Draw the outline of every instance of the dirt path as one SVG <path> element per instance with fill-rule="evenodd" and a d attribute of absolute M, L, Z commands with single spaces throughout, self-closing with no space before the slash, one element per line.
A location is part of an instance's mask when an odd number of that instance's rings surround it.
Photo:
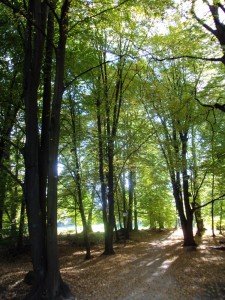
<path fill-rule="evenodd" d="M 203 239 L 202 243 L 197 250 L 183 248 L 180 232 L 157 235 L 155 236 L 151 234 L 140 236 L 138 240 L 129 242 L 126 246 L 120 245 L 116 248 L 116 256 L 107 257 L 97 256 L 100 254 L 95 252 L 96 257 L 90 261 L 84 261 L 80 264 L 81 270 L 77 272 L 80 288 L 75 287 L 74 290 L 79 300 L 104 300 L 108 299 L 123 300 L 146 300 L 156 299 L 160 300 L 189 299 L 225 299 L 225 252 L 212 249 L 210 246 L 217 242 L 208 236 Z M 62 270 L 66 276 L 66 268 Z"/>
<path fill-rule="evenodd" d="M 180 232 L 166 232 L 158 234 L 153 234 L 149 232 L 142 232 L 133 236 L 132 240 L 128 241 L 125 247 L 122 243 L 115 246 L 116 255 L 110 256 L 102 256 L 102 247 L 95 247 L 93 251 L 94 258 L 90 260 L 84 260 L 84 252 L 70 245 L 60 245 L 60 252 L 61 272 L 65 281 L 69 283 L 78 300 L 148 300 L 154 299 L 161 300 L 191 299 L 193 300 L 210 299 L 225 299 L 225 251 L 214 250 L 211 246 L 219 245 L 218 241 L 221 237 L 214 239 L 206 235 L 197 250 L 182 248 L 182 241 Z M 0 272 L 0 286 L 3 286 L 6 290 L 2 296 L 11 295 L 7 298 L 1 298 L 1 289 L 0 292 L 0 299 L 22 299 L 22 296 L 27 292 L 28 288 L 23 282 L 23 277 L 30 268 L 29 258 L 25 256 L 9 264 L 3 263 L 3 267 Z M 23 260 L 23 268 L 20 267 Z"/>

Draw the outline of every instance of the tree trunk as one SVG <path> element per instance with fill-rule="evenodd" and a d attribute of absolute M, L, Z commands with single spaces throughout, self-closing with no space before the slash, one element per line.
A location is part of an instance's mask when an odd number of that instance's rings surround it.
<path fill-rule="evenodd" d="M 94 203 L 95 195 L 95 185 L 93 185 L 92 193 L 91 196 L 92 194 L 91 199 L 92 199 L 91 206 L 89 210 L 88 215 L 87 224 L 88 232 L 93 232 L 92 226 L 93 214 Z"/>
<path fill-rule="evenodd" d="M 76 117 L 75 108 L 73 103 L 71 99 L 69 99 L 70 101 L 70 112 L 72 127 L 72 128 L 73 150 L 75 163 L 75 171 L 74 169 L 75 175 L 75 184 L 76 182 L 79 209 L 82 221 L 84 242 L 86 250 L 86 259 L 90 259 L 91 257 L 90 243 L 89 240 L 88 229 L 87 220 L 86 220 L 84 208 L 82 196 L 81 175 L 80 176 L 81 172 L 78 154 L 77 143 L 78 145 L 77 136 L 77 132 Z"/>
<path fill-rule="evenodd" d="M 12 243 L 14 244 L 16 239 L 17 230 L 16 217 L 18 207 L 17 203 L 18 199 L 18 195 L 17 186 L 16 187 L 12 189 L 12 193 L 10 199 L 11 197 L 10 202 L 11 205 L 10 210 L 11 219 L 10 230 L 10 238 Z"/>
<path fill-rule="evenodd" d="M 126 196 L 125 181 L 126 180 L 125 177 L 125 173 L 123 172 L 121 180 L 122 195 L 123 207 L 123 227 L 126 231 L 127 225 L 127 211 Z"/>
<path fill-rule="evenodd" d="M 221 201 L 220 206 L 220 213 L 219 228 L 219 233 L 222 234 L 222 230 L 223 232 L 222 227 L 223 213 L 223 204 Z"/>
<path fill-rule="evenodd" d="M 201 200 L 199 196 L 199 192 L 200 186 L 198 187 L 197 183 L 198 175 L 198 169 L 196 151 L 196 138 L 195 133 L 194 126 L 192 126 L 192 134 L 191 132 L 192 139 L 191 144 L 192 142 L 192 147 L 193 167 L 192 175 L 193 189 L 193 201 L 192 205 L 194 209 L 197 206 L 201 206 Z M 202 235 L 204 231 L 204 225 L 201 213 L 201 208 L 197 209 L 194 213 L 195 214 L 195 218 L 197 226 L 197 231 L 196 235 L 201 236 L 203 236 Z M 202 183 L 203 185 L 203 180 Z"/>
<path fill-rule="evenodd" d="M 132 231 L 133 227 L 132 221 L 133 215 L 133 206 L 134 192 L 133 175 L 133 171 L 130 170 L 129 173 L 129 203 L 128 208 L 129 206 L 128 211 L 128 221 L 127 223 L 128 231 Z"/>
<path fill-rule="evenodd" d="M 75 233 L 78 234 L 77 221 L 77 195 L 73 195 L 74 201 L 74 215 L 75 229 Z"/>
<path fill-rule="evenodd" d="M 108 200 L 109 214 L 107 228 L 107 234 L 106 247 L 104 253 L 106 255 L 110 255 L 115 254 L 113 247 L 113 232 L 115 216 L 114 215 L 114 171 L 113 160 L 114 154 L 113 156 L 114 150 L 113 141 L 111 140 L 109 141 L 108 150 Z"/>
<path fill-rule="evenodd" d="M 30 19 L 27 20 L 27 25 L 25 51 L 24 74 L 24 89 L 25 107 L 26 129 L 25 162 L 25 194 L 28 222 L 31 250 L 32 261 L 34 273 L 34 281 L 31 291 L 25 299 L 41 299 L 39 289 L 44 279 L 44 275 L 46 270 L 45 265 L 45 257 L 43 241 L 43 236 L 41 218 L 41 212 L 39 198 L 39 169 L 38 165 L 39 145 L 38 120 L 37 118 L 38 114 L 37 99 L 38 101 L 38 91 L 43 54 L 44 36 L 37 28 L 45 29 L 46 11 L 45 7 L 42 12 L 42 5 L 40 0 L 34 2 L 29 0 L 28 16 L 33 18 L 37 27 L 33 28 L 33 25 Z"/>
<path fill-rule="evenodd" d="M 137 230 L 138 230 L 138 219 L 137 204 L 137 199 L 135 191 L 134 192 L 134 229 Z"/>
<path fill-rule="evenodd" d="M 100 95 L 97 95 L 96 105 L 97 113 L 97 120 L 98 136 L 98 140 L 99 160 L 99 175 L 101 187 L 101 193 L 102 207 L 103 219 L 105 235 L 105 250 L 107 246 L 107 230 L 108 232 L 107 225 L 108 221 L 107 214 L 107 209 L 106 192 L 106 188 L 104 170 L 104 155 L 103 144 L 102 127 L 101 112 L 101 108 Z"/>
<path fill-rule="evenodd" d="M 199 208 L 200 209 L 196 209 L 194 212 L 196 222 L 197 226 L 197 230 L 196 235 L 201 236 L 202 236 L 202 235 L 204 231 L 204 225 L 203 220 L 201 214 L 201 209 Z M 197 206 L 201 206 L 199 205 L 201 204 L 195 201 L 194 204 L 195 206 L 193 207 Z"/>
<path fill-rule="evenodd" d="M 48 182 L 47 205 L 47 237 L 46 241 L 47 251 L 47 295 L 49 299 L 55 299 L 60 296 L 67 298 L 73 297 L 67 285 L 62 281 L 59 269 L 58 251 L 57 242 L 57 193 L 58 171 L 58 152 L 60 128 L 60 115 L 62 100 L 64 89 L 64 78 L 65 56 L 65 49 L 67 37 L 68 21 L 68 13 L 70 2 L 69 0 L 65 0 L 62 5 L 61 12 L 61 18 L 59 21 L 59 39 L 58 46 L 56 50 L 56 72 L 54 84 L 54 92 L 52 104 L 49 135 L 49 163 Z"/>
<path fill-rule="evenodd" d="M 79 209 L 81 217 L 83 228 L 83 232 L 84 242 L 86 250 L 86 259 L 90 259 L 91 257 L 90 243 L 89 240 L 88 227 L 85 215 L 82 197 L 81 182 L 79 171 L 79 167 L 77 153 L 76 148 L 75 151 L 75 155 L 76 165 L 75 170 L 76 168 L 75 174 L 76 172 L 75 178 L 76 176 L 76 182 L 78 197 L 78 201 Z"/>
<path fill-rule="evenodd" d="M 189 177 L 187 173 L 187 152 L 188 132 L 184 132 L 186 133 L 180 133 L 180 137 L 182 145 L 182 164 L 183 190 L 183 194 L 184 202 L 186 217 L 186 223 L 185 221 L 186 227 L 184 228 L 183 226 L 184 240 L 184 246 L 196 246 L 196 245 L 193 234 L 193 211 L 191 208 L 189 198 L 189 182 L 188 184 Z"/>
<path fill-rule="evenodd" d="M 17 241 L 17 249 L 20 251 L 23 247 L 23 241 L 24 229 L 25 213 L 26 206 L 25 205 L 25 200 L 23 197 L 21 200 L 20 220 L 19 225 L 19 229 Z"/>
<path fill-rule="evenodd" d="M 180 219 L 182 231 L 183 231 L 183 235 L 184 241 L 183 246 L 195 246 L 196 244 L 194 240 L 193 233 L 192 222 L 192 218 L 187 219 L 185 215 L 184 210 L 182 196 L 180 188 L 181 187 L 180 182 L 180 176 L 179 172 L 177 172 L 176 181 L 175 178 L 172 180 L 172 184 L 174 197 L 176 204 L 177 211 Z"/>
<path fill-rule="evenodd" d="M 42 114 L 41 135 L 41 139 L 39 157 L 39 183 L 40 197 L 40 201 L 42 216 L 42 220 L 43 232 L 46 239 L 46 194 L 47 186 L 48 168 L 49 146 L 49 132 L 51 108 L 52 88 L 52 63 L 53 47 L 54 23 L 53 14 L 51 9 L 48 14 L 47 32 L 47 36 L 45 48 L 45 59 L 43 69 L 43 101 Z"/>
<path fill-rule="evenodd" d="M 216 236 L 215 233 L 214 218 L 214 202 L 212 202 L 211 207 L 211 222 L 212 236 L 215 237 Z"/>
<path fill-rule="evenodd" d="M 184 242 L 184 246 L 196 246 L 193 233 L 193 212 L 190 206 L 188 188 L 188 184 L 187 173 L 185 170 L 183 173 L 183 186 L 184 202 L 185 206 L 186 220 L 185 225 L 186 223 L 185 229 L 183 226 Z"/>
<path fill-rule="evenodd" d="M 62 281 L 59 268 L 57 245 L 57 165 L 60 122 L 60 113 L 63 91 L 65 49 L 68 11 L 70 2 L 65 0 L 62 5 L 61 12 L 61 17 L 59 20 L 59 40 L 58 47 L 56 51 L 56 73 L 54 89 L 54 95 L 51 113 L 51 120 L 49 133 L 49 145 L 45 146 L 48 142 L 46 135 L 48 130 L 48 124 L 49 102 L 43 104 L 42 125 L 47 127 L 42 130 L 44 142 L 42 139 L 42 148 L 48 152 L 48 177 L 47 212 L 46 216 L 47 220 L 47 230 L 43 229 L 46 223 L 45 216 L 45 195 L 42 197 L 46 181 L 46 166 L 39 165 L 39 135 L 38 112 L 38 92 L 43 55 L 44 39 L 43 31 L 45 33 L 46 22 L 47 4 L 41 0 L 33 1 L 29 1 L 29 11 L 28 16 L 33 18 L 27 20 L 27 32 L 25 54 L 24 85 L 26 120 L 26 134 L 25 165 L 26 169 L 25 176 L 25 187 L 29 232 L 31 243 L 31 248 L 34 277 L 32 288 L 26 299 L 33 300 L 46 298 L 49 299 L 57 299 L 61 296 L 66 298 L 72 297 L 69 289 Z M 45 92 L 48 90 L 45 85 Z M 49 58 L 47 54 L 45 59 Z M 43 162 L 46 163 L 46 157 Z M 45 232 L 47 236 L 45 240 Z"/>

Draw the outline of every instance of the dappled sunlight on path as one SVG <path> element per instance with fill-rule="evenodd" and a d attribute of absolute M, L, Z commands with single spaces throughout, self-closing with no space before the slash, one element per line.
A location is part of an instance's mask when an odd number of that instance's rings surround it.
<path fill-rule="evenodd" d="M 224 252 L 219 252 L 213 253 L 209 247 L 214 241 L 209 237 L 203 238 L 202 243 L 196 250 L 192 248 L 182 248 L 182 230 L 169 232 L 155 234 L 149 232 L 143 237 L 134 236 L 132 241 L 128 241 L 126 247 L 119 245 L 115 248 L 117 255 L 108 257 L 97 256 L 92 261 L 85 263 L 86 269 L 82 268 L 84 273 L 79 275 L 79 281 L 82 287 L 84 287 L 83 282 L 89 282 L 90 286 L 80 289 L 74 289 L 80 300 L 88 299 L 95 300 L 109 300 L 113 299 L 118 300 L 147 300 L 156 299 L 160 300 L 191 299 L 195 300 L 206 299 L 208 291 L 206 287 L 215 285 L 218 279 L 214 274 L 221 274 L 219 281 L 225 284 L 225 276 L 224 272 L 225 262 L 225 257 Z M 221 299 L 222 289 L 218 290 L 210 299 Z M 204 295 L 203 299 L 200 295 Z"/>

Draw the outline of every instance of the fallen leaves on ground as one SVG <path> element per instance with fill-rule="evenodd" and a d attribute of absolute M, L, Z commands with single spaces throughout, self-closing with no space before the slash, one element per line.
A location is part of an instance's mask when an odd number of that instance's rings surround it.
<path fill-rule="evenodd" d="M 75 237 L 71 236 L 66 239 L 60 238 L 59 248 L 61 271 L 64 281 L 69 284 L 71 289 L 76 295 L 78 300 L 149 300 L 153 299 L 170 300 L 182 299 L 189 300 L 225 299 L 225 252 L 212 247 L 220 245 L 219 241 L 224 239 L 220 236 L 213 238 L 207 234 L 200 240 L 197 249 L 190 247 L 182 248 L 182 236 L 180 231 L 163 231 L 159 232 L 149 231 L 132 232 L 131 239 L 126 241 L 126 246 L 123 242 L 115 244 L 116 255 L 107 256 L 103 255 L 103 243 L 96 243 L 92 249 L 92 259 L 84 260 L 85 254 L 83 247 L 74 243 Z M 23 281 L 24 276 L 31 268 L 30 258 L 28 254 L 11 257 L 1 256 L 0 285 L 0 300 L 14 299 L 19 300 L 23 298 L 30 289 Z"/>

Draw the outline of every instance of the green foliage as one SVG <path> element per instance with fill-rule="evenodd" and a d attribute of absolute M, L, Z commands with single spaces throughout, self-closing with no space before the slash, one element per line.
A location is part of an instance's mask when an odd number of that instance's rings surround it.
<path fill-rule="evenodd" d="M 173 151 L 174 146 L 181 147 L 180 139 L 173 141 L 173 134 L 188 131 L 188 171 L 190 175 L 190 184 L 191 202 L 198 191 L 199 202 L 204 203 L 212 199 L 212 179 L 214 177 L 213 196 L 223 194 L 223 179 L 225 175 L 224 146 L 224 116 L 222 112 L 205 105 L 224 104 L 224 70 L 220 64 L 214 64 L 209 61 L 190 59 L 190 57 L 220 57 L 221 50 L 216 41 L 191 18 L 189 7 L 177 6 L 171 1 L 125 1 L 116 5 L 114 1 L 74 1 L 70 3 L 68 41 L 66 47 L 65 89 L 61 115 L 61 128 L 59 162 L 62 167 L 59 177 L 58 219 L 76 218 L 77 224 L 81 224 L 77 199 L 78 187 L 75 179 L 76 167 L 74 152 L 75 145 L 78 152 L 84 211 L 87 218 L 92 211 L 92 221 L 102 223 L 102 204 L 100 194 L 98 139 L 96 101 L 100 100 L 103 132 L 104 158 L 107 159 L 107 133 L 106 126 L 107 118 L 106 109 L 110 110 L 110 124 L 113 123 L 116 90 L 120 71 L 123 88 L 121 93 L 122 101 L 118 126 L 114 142 L 115 147 L 114 168 L 115 193 L 119 208 L 115 210 L 117 221 L 123 208 L 123 199 L 119 182 L 122 174 L 128 177 L 129 170 L 134 170 L 136 178 L 134 191 L 137 202 L 138 221 L 151 227 L 175 227 L 176 212 L 170 182 L 171 168 L 180 172 L 182 168 L 181 156 L 176 157 Z M 18 10 L 13 10 L 0 3 L 0 35 L 2 43 L 0 45 L 0 110 L 1 138 L 5 139 L 9 148 L 7 161 L 1 161 L 8 170 L 6 183 L 1 176 L 1 185 L 6 187 L 3 215 L 3 228 L 8 228 L 12 221 L 12 205 L 16 211 L 15 222 L 19 227 L 21 200 L 23 196 L 22 188 L 17 185 L 24 182 L 24 168 L 23 151 L 25 138 L 24 133 L 24 122 L 22 80 L 24 49 L 24 32 L 25 16 Z M 17 110 L 9 137 L 4 130 L 9 120 L 9 112 L 13 114 L 16 106 Z M 210 205 L 202 211 L 203 217 L 210 220 Z M 220 216 L 220 204 L 217 203 L 214 211 L 217 223 Z M 71 119 L 71 110 L 74 114 L 76 142 L 72 136 L 73 125 Z M 40 107 L 42 101 L 43 77 L 39 89 Z M 129 186 L 125 185 L 126 206 L 128 202 Z M 55 20 L 56 31 L 54 41 L 58 39 L 58 25 Z M 108 98 L 107 109 L 104 100 L 106 93 Z M 165 158 L 165 152 L 170 159 L 170 165 Z M 106 165 L 103 170 L 106 177 L 108 170 Z"/>

